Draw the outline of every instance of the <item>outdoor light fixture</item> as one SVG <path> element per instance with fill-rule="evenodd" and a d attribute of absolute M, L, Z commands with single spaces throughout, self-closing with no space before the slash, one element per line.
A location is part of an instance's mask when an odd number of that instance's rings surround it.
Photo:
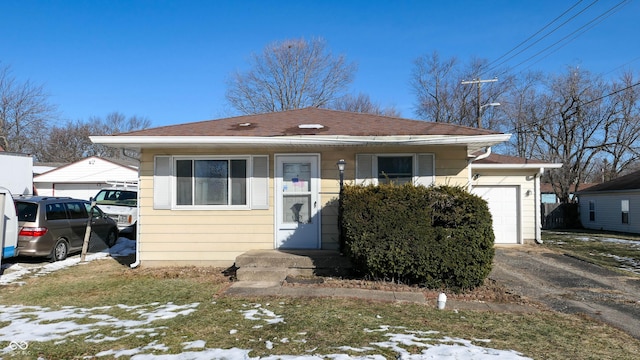
<path fill-rule="evenodd" d="M 340 191 L 342 191 L 344 179 L 344 173 L 346 165 L 346 161 L 344 159 L 340 159 L 336 164 L 338 168 L 340 176 Z"/>

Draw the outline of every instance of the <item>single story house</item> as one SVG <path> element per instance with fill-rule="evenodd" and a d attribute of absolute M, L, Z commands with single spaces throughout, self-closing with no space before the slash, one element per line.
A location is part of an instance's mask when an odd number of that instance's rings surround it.
<path fill-rule="evenodd" d="M 307 108 L 280 112 L 236 117 L 153 128 L 115 135 L 91 137 L 92 142 L 114 147 L 134 149 L 140 153 L 138 260 L 146 266 L 187 265 L 230 266 L 236 257 L 252 249 L 338 249 L 337 204 L 341 179 L 350 184 L 375 184 L 388 179 L 425 185 L 488 186 L 489 197 L 508 195 L 518 214 L 516 234 L 498 238 L 511 244 L 535 239 L 538 225 L 533 214 L 535 206 L 522 200 L 539 196 L 537 177 L 546 164 L 525 164 L 475 163 L 488 155 L 490 147 L 508 140 L 511 135 L 489 130 L 448 124 L 314 108 Z M 336 165 L 345 162 L 342 175 Z M 502 186 L 510 187 L 501 194 Z M 474 179 L 474 171 L 481 176 Z"/>
<path fill-rule="evenodd" d="M 111 160 L 95 156 L 91 156 L 63 166 L 58 167 L 34 177 L 34 186 L 38 195 L 45 196 L 66 196 L 75 198 L 88 200 L 96 195 L 101 188 L 108 186 L 109 182 L 121 182 L 125 181 L 130 182 L 138 182 L 138 170 L 136 164 L 119 161 Z"/>
<path fill-rule="evenodd" d="M 610 181 L 595 185 L 577 193 L 580 213 L 580 219 L 583 226 L 588 229 L 602 230 L 633 233 L 640 233 L 640 170 L 632 173 L 622 176 Z"/>

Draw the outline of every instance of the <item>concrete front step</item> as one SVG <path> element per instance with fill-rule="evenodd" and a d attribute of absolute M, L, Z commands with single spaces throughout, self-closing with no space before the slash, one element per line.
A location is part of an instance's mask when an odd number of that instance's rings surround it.
<path fill-rule="evenodd" d="M 283 281 L 288 276 L 312 276 L 316 275 L 325 276 L 342 276 L 348 274 L 352 267 L 349 259 L 341 255 L 337 251 L 319 250 L 303 250 L 289 251 L 267 250 L 253 250 L 237 257 L 235 265 L 237 266 L 236 276 L 239 281 Z"/>
<path fill-rule="evenodd" d="M 236 270 L 236 277 L 238 281 L 249 281 L 272 282 L 280 282 L 284 280 L 289 276 L 301 276 L 310 277 L 315 275 L 314 270 L 312 269 L 285 268 L 279 267 L 243 267 Z"/>

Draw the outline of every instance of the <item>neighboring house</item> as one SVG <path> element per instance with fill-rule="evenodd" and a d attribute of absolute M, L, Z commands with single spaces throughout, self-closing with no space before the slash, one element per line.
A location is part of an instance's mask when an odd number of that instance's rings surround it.
<path fill-rule="evenodd" d="M 640 233 L 640 170 L 607 182 L 596 185 L 577 193 L 579 202 L 580 218 L 583 227 L 590 229 L 613 231 L 632 233 Z"/>
<path fill-rule="evenodd" d="M 87 200 L 96 195 L 101 188 L 108 186 L 108 182 L 115 181 L 138 181 L 138 168 L 132 164 L 118 162 L 102 158 L 96 156 L 92 156 L 63 166 L 58 167 L 34 177 L 33 181 L 38 195 L 45 196 L 65 196 Z"/>
<path fill-rule="evenodd" d="M 15 153 L 0 151 L 0 187 L 3 187 L 7 189 L 14 195 L 22 194 L 24 195 L 33 194 L 33 157 L 27 154 Z"/>
<path fill-rule="evenodd" d="M 528 216 L 529 210 L 521 210 L 521 198 L 530 189 L 536 189 L 536 182 L 525 178 L 540 173 L 546 164 L 536 164 L 535 169 L 521 164 L 514 166 L 472 164 L 476 152 L 508 140 L 511 135 L 488 130 L 431 122 L 313 108 L 261 114 L 161 127 L 108 136 L 91 136 L 92 142 L 114 147 L 132 149 L 140 152 L 140 207 L 138 231 L 138 260 L 148 266 L 177 264 L 230 266 L 238 255 L 253 249 L 338 249 L 337 205 L 340 188 L 340 174 L 336 165 L 341 158 L 346 161 L 345 182 L 351 184 L 376 184 L 390 178 L 398 182 L 412 182 L 425 185 L 500 186 L 502 180 L 509 180 L 516 191 L 508 201 L 516 204 L 518 217 Z M 520 243 L 535 236 L 537 224 L 528 218 L 518 222 L 517 234 L 503 241 Z M 472 182 L 472 169 L 482 175 Z M 487 182 L 491 176 L 496 182 Z"/>
<path fill-rule="evenodd" d="M 488 203 L 492 216 L 496 244 L 519 244 L 527 242 L 542 242 L 540 233 L 542 217 L 540 205 L 541 200 L 540 179 L 546 168 L 559 168 L 562 164 L 551 164 L 540 161 L 510 156 L 492 154 L 485 158 L 474 161 L 470 165 L 472 192 L 484 198 Z"/>

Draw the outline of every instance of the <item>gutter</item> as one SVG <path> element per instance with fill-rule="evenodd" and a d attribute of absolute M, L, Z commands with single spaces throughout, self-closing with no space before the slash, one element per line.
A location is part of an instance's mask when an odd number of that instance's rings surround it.
<path fill-rule="evenodd" d="M 535 231 L 535 242 L 538 244 L 543 244 L 543 240 L 541 238 L 541 216 L 542 218 L 541 211 L 541 202 L 540 179 L 544 173 L 545 167 L 540 167 L 538 174 L 534 175 L 534 182 L 535 192 L 534 196 L 535 206 L 535 222 L 536 226 Z"/>
<path fill-rule="evenodd" d="M 468 172 L 468 191 L 471 192 L 472 188 L 472 166 L 471 166 L 473 162 L 484 159 L 491 155 L 492 151 L 491 147 L 487 147 L 484 153 L 481 154 L 475 157 L 468 160 L 468 166 L 467 164 Z"/>

